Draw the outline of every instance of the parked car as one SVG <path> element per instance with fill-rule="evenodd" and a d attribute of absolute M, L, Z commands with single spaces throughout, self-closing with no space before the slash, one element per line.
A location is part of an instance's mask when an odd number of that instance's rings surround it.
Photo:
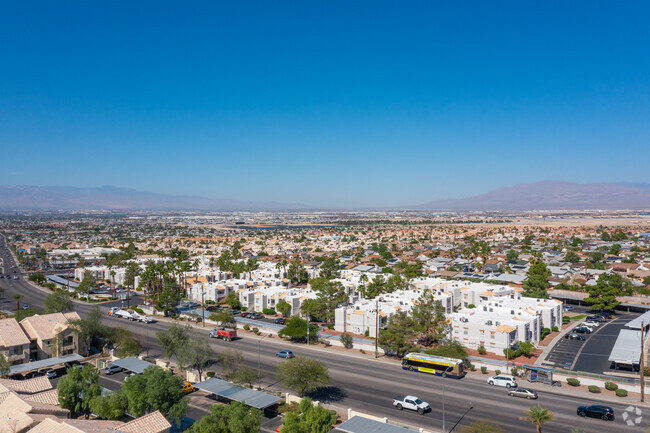
<path fill-rule="evenodd" d="M 573 332 L 578 333 L 585 334 L 589 334 L 592 332 L 591 328 L 584 326 L 579 326 L 575 328 L 574 328 Z"/>
<path fill-rule="evenodd" d="M 284 350 L 277 353 L 276 356 L 282 358 L 293 358 L 294 356 L 293 352 L 288 350 Z"/>
<path fill-rule="evenodd" d="M 564 311 L 573 311 L 574 309 L 574 307 L 569 305 L 565 305 L 564 307 Z"/>
<path fill-rule="evenodd" d="M 26 310 L 30 308 L 29 305 L 25 304 L 22 306 L 23 311 L 24 310 Z"/>
<path fill-rule="evenodd" d="M 600 323 L 593 321 L 586 321 L 582 323 L 583 326 L 587 326 L 591 328 L 594 328 L 600 326 Z"/>
<path fill-rule="evenodd" d="M 508 395 L 514 397 L 520 397 L 530 399 L 536 399 L 538 398 L 538 394 L 533 390 L 526 388 L 515 388 L 517 389 L 512 389 L 508 391 Z"/>
<path fill-rule="evenodd" d="M 252 313 L 247 313 L 249 314 L 245 317 L 256 320 L 261 319 L 264 317 L 263 315 L 257 312 L 250 312 Z"/>
<path fill-rule="evenodd" d="M 120 372 L 124 370 L 123 368 L 115 364 L 110 364 L 104 368 L 104 373 L 107 375 L 109 375 Z"/>
<path fill-rule="evenodd" d="M 499 375 L 497 376 L 489 377 L 486 382 L 491 385 L 502 386 L 509 388 L 516 388 L 517 384 L 515 378 L 510 375 Z"/>
<path fill-rule="evenodd" d="M 247 317 L 249 313 L 245 312 L 241 312 L 240 315 L 240 316 L 245 318 L 246 317 Z"/>
<path fill-rule="evenodd" d="M 196 390 L 196 389 L 191 383 L 186 381 L 187 382 L 184 382 L 182 390 L 184 394 L 187 394 L 192 392 Z"/>
<path fill-rule="evenodd" d="M 45 375 L 44 373 L 37 371 L 33 371 L 29 372 L 24 375 L 24 379 L 30 379 L 36 377 L 41 377 Z"/>
<path fill-rule="evenodd" d="M 603 317 L 608 320 L 612 320 L 616 318 L 616 316 L 610 313 L 600 313 L 598 315 Z"/>
<path fill-rule="evenodd" d="M 57 377 L 58 375 L 56 370 L 51 369 L 46 371 L 45 376 L 49 379 L 53 379 Z"/>
<path fill-rule="evenodd" d="M 597 315 L 590 315 L 586 317 L 586 320 L 589 321 L 601 322 L 605 322 L 609 319 L 607 319 L 603 316 L 599 314 Z"/>
<path fill-rule="evenodd" d="M 284 318 L 276 318 L 274 321 L 275 324 L 279 324 L 284 325 L 286 321 Z"/>
<path fill-rule="evenodd" d="M 583 335 L 579 334 L 575 332 L 569 332 L 571 333 L 567 333 L 565 336 L 566 339 L 583 341 L 587 338 Z"/>
<path fill-rule="evenodd" d="M 417 411 L 420 415 L 431 410 L 430 405 L 422 400 L 415 396 L 408 395 L 406 396 L 396 396 L 394 399 L 393 404 L 398 410 L 407 409 Z"/>
<path fill-rule="evenodd" d="M 593 405 L 589 406 L 579 406 L 577 409 L 577 413 L 579 416 L 583 416 L 596 418 L 600 418 L 604 420 L 608 420 L 613 421 L 615 418 L 614 412 L 612 408 L 607 406 L 599 405 Z"/>

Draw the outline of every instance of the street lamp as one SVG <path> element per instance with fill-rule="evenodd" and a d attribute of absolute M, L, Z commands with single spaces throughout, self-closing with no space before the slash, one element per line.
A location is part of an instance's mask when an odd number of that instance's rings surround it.
<path fill-rule="evenodd" d="M 268 334 L 261 337 L 258 341 L 258 389 L 261 389 L 261 344 L 262 340 L 272 334 Z"/>
<path fill-rule="evenodd" d="M 202 289 L 202 326 L 205 327 L 205 303 L 204 299 L 205 291 L 206 290 Z"/>
<path fill-rule="evenodd" d="M 378 342 L 379 334 L 378 336 L 379 330 L 378 332 L 379 326 L 379 315 L 378 296 L 376 299 L 376 325 L 375 346 L 375 359 L 379 358 L 378 357 Z"/>
<path fill-rule="evenodd" d="M 442 374 L 442 427 L 442 433 L 445 433 L 445 384 L 444 380 L 446 377 L 447 372 L 454 367 L 454 365 L 450 365 Z"/>

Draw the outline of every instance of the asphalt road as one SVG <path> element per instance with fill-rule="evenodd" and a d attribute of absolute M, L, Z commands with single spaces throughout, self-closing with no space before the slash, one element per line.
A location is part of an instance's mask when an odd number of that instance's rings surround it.
<path fill-rule="evenodd" d="M 534 432 L 534 426 L 528 422 L 520 419 L 525 411 L 536 403 L 551 410 L 556 419 L 543 427 L 545 432 L 568 432 L 572 428 L 578 428 L 585 432 L 601 432 L 607 430 L 619 432 L 637 432 L 646 430 L 640 427 L 629 427 L 623 421 L 621 416 L 626 406 L 619 404 L 612 405 L 618 418 L 613 423 L 594 419 L 581 418 L 576 415 L 576 406 L 590 403 L 584 400 L 563 395 L 541 392 L 539 400 L 533 404 L 527 400 L 508 397 L 504 388 L 495 388 L 486 384 L 483 378 L 446 379 L 402 370 L 397 362 L 364 358 L 332 349 L 308 347 L 286 343 L 276 338 L 249 337 L 247 333 L 243 338 L 230 342 L 211 339 L 211 344 L 217 353 L 230 347 L 244 352 L 244 364 L 258 368 L 258 362 L 263 375 L 262 386 L 267 389 L 286 391 L 274 378 L 275 366 L 284 361 L 274 356 L 279 350 L 290 349 L 296 354 L 308 356 L 322 361 L 328 366 L 332 385 L 325 391 L 313 397 L 318 400 L 380 416 L 385 416 L 398 423 L 439 431 L 442 427 L 442 382 L 445 382 L 445 424 L 447 433 L 461 417 L 467 412 L 461 423 L 454 431 L 458 431 L 463 426 L 480 419 L 491 419 L 499 423 L 508 432 Z M 104 322 L 110 326 L 128 327 L 142 339 L 150 355 L 160 355 L 162 350 L 155 340 L 155 333 L 167 329 L 170 325 L 165 321 L 148 324 L 130 322 L 106 316 Z M 4 297 L 11 299 L 3 304 L 5 310 L 15 310 L 15 304 L 10 296 L 19 292 L 25 296 L 21 303 L 42 307 L 46 293 L 20 279 L 16 280 L 0 280 L 0 284 L 5 290 Z M 398 394 L 414 394 L 431 404 L 433 411 L 421 416 L 413 412 L 396 410 L 392 406 L 392 397 Z M 80 315 L 85 316 L 93 306 L 79 303 L 74 306 Z M 8 257 L 4 238 L 0 237 L 0 257 Z M 208 409 L 210 400 L 194 398 L 199 406 Z M 650 422 L 650 409 L 643 409 L 643 416 Z M 198 334 L 207 336 L 208 328 L 195 330 Z M 110 305 L 102 304 L 103 310 Z M 219 365 L 214 369 L 219 373 Z"/>

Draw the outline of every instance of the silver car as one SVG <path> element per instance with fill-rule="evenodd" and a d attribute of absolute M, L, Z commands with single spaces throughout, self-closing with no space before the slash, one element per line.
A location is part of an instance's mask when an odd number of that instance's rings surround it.
<path fill-rule="evenodd" d="M 515 389 L 512 389 L 508 391 L 508 395 L 512 397 L 520 397 L 530 399 L 537 399 L 538 397 L 537 393 L 533 390 L 525 388 L 519 388 Z"/>

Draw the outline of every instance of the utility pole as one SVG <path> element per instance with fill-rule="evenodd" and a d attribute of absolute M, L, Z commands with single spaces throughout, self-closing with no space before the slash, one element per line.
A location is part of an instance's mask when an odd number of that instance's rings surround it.
<path fill-rule="evenodd" d="M 205 291 L 206 290 L 202 289 L 202 326 L 205 327 L 205 303 L 204 299 Z"/>
<path fill-rule="evenodd" d="M 306 311 L 307 329 L 307 341 L 308 347 L 310 344 L 310 330 L 309 315 L 308 311 Z"/>
<path fill-rule="evenodd" d="M 641 345 L 640 368 L 640 391 L 641 389 L 640 397 L 640 401 L 644 403 L 644 386 L 645 388 L 644 366 L 645 362 L 644 361 L 645 354 L 644 353 L 644 323 L 642 320 L 641 325 Z"/>
<path fill-rule="evenodd" d="M 378 334 L 379 313 L 378 304 L 378 296 L 376 299 L 376 326 L 375 345 L 375 358 L 378 358 L 378 339 L 379 335 Z"/>

